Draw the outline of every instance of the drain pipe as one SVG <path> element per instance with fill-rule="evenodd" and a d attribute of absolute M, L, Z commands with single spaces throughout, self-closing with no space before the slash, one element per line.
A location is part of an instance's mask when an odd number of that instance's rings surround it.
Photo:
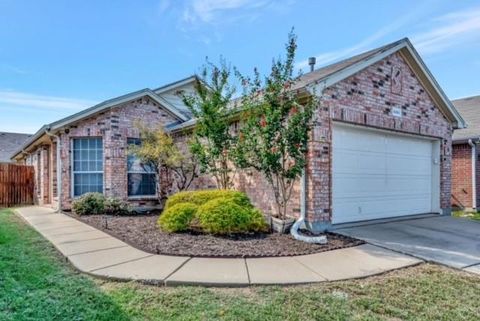
<path fill-rule="evenodd" d="M 301 187 L 300 194 L 300 216 L 298 220 L 294 223 L 290 231 L 292 236 L 297 240 L 309 243 L 326 244 L 327 242 L 327 238 L 325 235 L 319 236 L 307 236 L 299 234 L 299 230 L 305 223 L 306 216 L 306 212 L 307 204 L 306 206 L 307 181 L 307 177 L 306 164 L 302 171 L 300 182 Z M 310 67 L 310 72 L 314 71 L 314 66 L 316 62 L 315 57 L 310 57 L 308 60 Z"/>
<path fill-rule="evenodd" d="M 45 129 L 45 133 L 49 136 L 55 138 L 57 143 L 56 146 L 56 163 L 57 195 L 57 200 L 58 198 L 56 212 L 60 212 L 62 207 L 61 208 L 62 183 L 61 178 L 62 180 L 62 172 L 61 151 L 61 141 L 59 136 L 51 133 L 50 128 L 46 128 L 48 129 Z"/>
<path fill-rule="evenodd" d="M 471 138 L 470 140 L 469 138 L 468 143 L 471 147 L 471 160 L 472 180 L 472 209 L 475 211 L 477 207 L 477 201 L 476 180 L 476 143 L 473 142 Z"/>

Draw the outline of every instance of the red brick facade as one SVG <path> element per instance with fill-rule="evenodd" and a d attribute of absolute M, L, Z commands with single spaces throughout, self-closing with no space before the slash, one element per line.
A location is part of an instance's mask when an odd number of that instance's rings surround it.
<path fill-rule="evenodd" d="M 381 61 L 325 90 L 317 114 L 316 125 L 312 133 L 312 139 L 309 146 L 309 162 L 307 168 L 307 214 L 310 223 L 320 229 L 331 223 L 331 167 L 332 153 L 331 146 L 333 121 L 344 122 L 398 132 L 438 138 L 441 144 L 440 195 L 441 208 L 446 212 L 450 210 L 451 143 L 452 127 L 450 123 L 435 105 L 410 68 L 399 54 L 394 54 Z M 269 186 L 259 173 L 252 170 L 237 172 L 234 180 L 236 189 L 246 192 L 256 206 L 260 208 L 266 213 L 275 212 L 274 197 Z M 298 216 L 300 209 L 300 184 L 296 183 L 288 211 L 292 216 Z M 400 92 L 393 93 L 391 87 L 391 75 L 394 65 L 397 70 L 401 70 L 402 79 Z M 207 188 L 215 185 L 212 181 L 203 177 L 194 183 L 194 188 Z M 402 109 L 402 118 L 390 115 L 394 107 Z"/>
<path fill-rule="evenodd" d="M 476 202 L 478 205 L 480 185 L 479 183 L 480 173 L 480 166 L 478 148 L 475 157 L 476 167 L 475 165 L 476 172 L 475 174 L 476 192 L 474 196 L 472 169 L 472 147 L 467 143 L 453 144 L 452 171 L 452 190 L 451 205 L 455 208 L 471 210 L 477 205 L 472 201 L 476 195 Z"/>
<path fill-rule="evenodd" d="M 452 126 L 446 118 L 435 105 L 408 65 L 400 55 L 396 53 L 325 90 L 318 113 L 317 124 L 313 132 L 313 137 L 310 147 L 310 162 L 308 168 L 308 204 L 307 208 L 309 221 L 320 224 L 331 221 L 331 155 L 332 125 L 334 121 L 344 122 L 394 131 L 438 138 L 441 142 L 440 191 L 440 203 L 442 209 L 448 211 L 450 207 L 451 175 L 451 144 Z M 402 83 L 401 91 L 397 93 L 392 92 L 391 78 L 393 69 L 401 71 Z M 392 108 L 401 108 L 402 118 L 392 116 Z"/>
<path fill-rule="evenodd" d="M 139 121 L 148 127 L 164 126 L 178 120 L 150 98 L 145 97 L 104 112 L 65 129 L 60 135 L 62 147 L 61 151 L 62 165 L 62 208 L 67 210 L 71 208 L 72 195 L 71 162 L 71 146 L 73 138 L 88 137 L 102 137 L 104 151 L 103 160 L 103 167 L 104 173 L 103 177 L 104 195 L 116 197 L 129 201 L 136 206 L 152 205 L 156 203 L 156 197 L 146 198 L 127 197 L 127 138 L 139 138 L 139 133 L 135 126 L 135 122 Z M 40 205 L 50 203 L 39 198 Z M 46 158 L 42 157 L 42 164 L 46 162 Z M 50 202 L 56 204 L 56 197 Z M 51 171 L 56 173 L 55 166 Z M 56 162 L 54 154 L 52 160 Z M 50 181 L 46 178 L 42 182 Z M 36 162 L 32 159 L 32 165 Z M 45 193 L 41 192 L 42 198 Z M 44 147 L 53 150 L 54 148 Z M 52 176 L 55 182 L 56 177 Z M 42 174 L 47 172 L 42 170 Z M 45 190 L 41 186 L 40 190 Z M 57 196 L 55 187 L 55 197 Z"/>
<path fill-rule="evenodd" d="M 307 171 L 307 213 L 309 222 L 319 229 L 331 223 L 332 203 L 331 205 L 332 131 L 334 122 L 345 122 L 398 132 L 420 135 L 436 138 L 440 143 L 440 196 L 441 208 L 448 212 L 450 205 L 452 150 L 451 140 L 452 126 L 436 106 L 413 72 L 400 54 L 396 53 L 325 90 L 322 95 L 309 148 Z M 149 98 L 145 98 L 116 107 L 67 128 L 61 133 L 62 151 L 62 170 L 63 208 L 68 209 L 71 204 L 71 140 L 76 137 L 102 137 L 104 149 L 104 195 L 127 199 L 127 169 L 126 150 L 128 137 L 138 137 L 138 132 L 134 126 L 134 121 L 139 120 L 151 126 L 165 125 L 179 121 Z M 274 211 L 274 198 L 270 188 L 260 174 L 253 171 L 242 171 L 235 174 L 235 188 L 247 192 L 255 205 L 268 214 Z M 289 207 L 290 216 L 298 216 L 300 209 L 300 186 L 297 182 Z M 210 188 L 215 186 L 211 178 L 201 177 L 195 181 L 194 188 Z M 401 77 L 400 86 L 392 86 L 392 70 Z M 394 117 L 391 112 L 394 108 L 401 113 L 401 117 Z M 136 205 L 145 205 L 145 200 L 136 201 L 130 200 Z"/>

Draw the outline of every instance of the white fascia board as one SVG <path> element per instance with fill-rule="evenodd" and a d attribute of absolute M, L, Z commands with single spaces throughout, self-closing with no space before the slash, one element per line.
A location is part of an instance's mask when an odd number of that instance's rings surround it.
<path fill-rule="evenodd" d="M 57 130 L 62 128 L 68 125 L 84 119 L 90 116 L 113 107 L 117 106 L 142 97 L 147 96 L 151 98 L 159 104 L 176 117 L 184 121 L 188 119 L 183 115 L 179 112 L 164 99 L 158 96 L 150 91 L 143 91 L 130 96 L 129 96 L 116 100 L 114 100 L 106 104 L 101 104 L 96 108 L 94 108 L 84 113 L 79 113 L 76 117 L 68 118 L 62 121 L 52 123 L 50 130 Z"/>
<path fill-rule="evenodd" d="M 156 94 L 160 94 L 171 90 L 175 88 L 180 87 L 192 82 L 197 78 L 195 77 L 197 76 L 193 75 L 189 77 L 179 81 L 153 90 Z"/>
<path fill-rule="evenodd" d="M 466 128 L 466 124 L 462 117 L 447 97 L 430 72 L 416 51 L 408 40 L 404 40 L 397 45 L 366 60 L 363 61 L 346 68 L 338 72 L 319 80 L 317 82 L 307 86 L 308 90 L 313 94 L 321 95 L 325 89 L 351 76 L 376 63 L 396 52 L 400 51 L 401 49 L 406 48 L 433 87 L 439 97 L 440 97 L 441 101 L 451 114 L 456 122 L 457 128 Z"/>
<path fill-rule="evenodd" d="M 321 79 L 315 83 L 309 86 L 311 92 L 322 93 L 324 89 L 329 87 L 355 74 L 385 58 L 407 46 L 406 39 L 397 45 L 385 51 L 345 68 L 326 77 Z"/>
<path fill-rule="evenodd" d="M 178 118 L 183 121 L 187 121 L 189 118 L 181 113 L 169 102 L 164 98 L 163 97 L 156 94 L 152 91 L 150 91 L 146 94 L 158 103 L 164 107 L 171 113 Z"/>

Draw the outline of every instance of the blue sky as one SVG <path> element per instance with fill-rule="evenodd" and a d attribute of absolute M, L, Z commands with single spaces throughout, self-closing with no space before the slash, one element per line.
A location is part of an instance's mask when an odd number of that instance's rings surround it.
<path fill-rule="evenodd" d="M 446 93 L 451 99 L 480 94 L 480 1 L 401 1 L 225 0 L 78 1 L 0 0 L 0 131 L 35 132 L 42 124 L 51 122 L 104 100 L 146 87 L 154 88 L 190 75 L 198 71 L 206 56 L 216 62 L 221 54 L 234 65 L 247 72 L 257 65 L 263 73 L 267 71 L 272 58 L 282 54 L 288 31 L 294 25 L 299 41 L 297 67 L 305 67 L 308 56 L 317 56 L 317 67 L 405 37 L 409 37 Z"/>

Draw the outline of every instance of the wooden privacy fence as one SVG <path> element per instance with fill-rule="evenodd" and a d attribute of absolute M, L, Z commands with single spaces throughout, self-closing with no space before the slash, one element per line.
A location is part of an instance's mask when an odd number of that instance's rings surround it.
<path fill-rule="evenodd" d="M 33 204 L 34 200 L 34 170 L 33 166 L 20 165 L 5 163 L 0 163 L 0 207 L 9 207 L 15 205 Z"/>

